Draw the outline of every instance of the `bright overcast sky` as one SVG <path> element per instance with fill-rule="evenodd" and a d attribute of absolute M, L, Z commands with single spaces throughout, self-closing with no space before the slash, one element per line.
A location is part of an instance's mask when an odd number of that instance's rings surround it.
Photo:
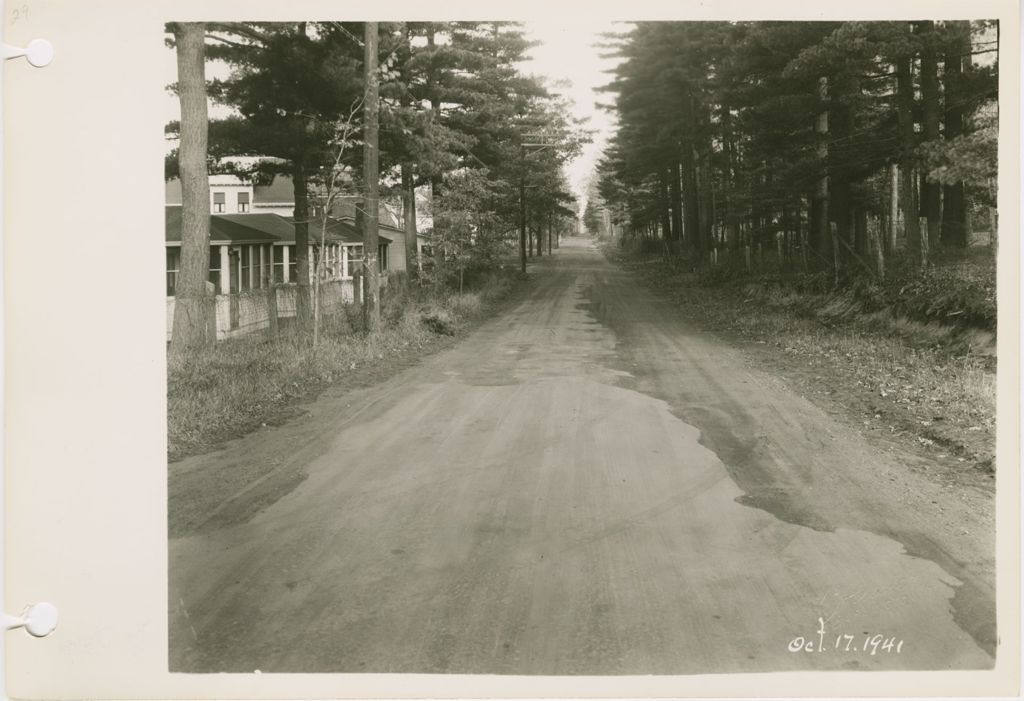
<path fill-rule="evenodd" d="M 599 58 L 600 50 L 593 45 L 603 40 L 601 34 L 623 30 L 623 25 L 605 21 L 578 18 L 564 24 L 548 22 L 526 22 L 527 35 L 542 43 L 531 50 L 532 59 L 521 66 L 525 72 L 548 76 L 553 81 L 570 81 L 570 87 L 555 86 L 554 90 L 570 98 L 575 104 L 576 117 L 588 119 L 588 128 L 594 130 L 593 142 L 585 147 L 582 155 L 567 167 L 570 183 L 579 196 L 582 208 L 586 184 L 614 127 L 613 117 L 607 110 L 596 108 L 595 101 L 609 102 L 609 95 L 598 92 L 598 88 L 610 82 L 611 78 L 606 71 L 614 67 L 616 60 Z"/>

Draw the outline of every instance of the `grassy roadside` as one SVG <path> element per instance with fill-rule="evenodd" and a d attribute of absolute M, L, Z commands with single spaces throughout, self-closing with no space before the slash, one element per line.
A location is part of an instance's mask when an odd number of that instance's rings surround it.
<path fill-rule="evenodd" d="M 887 444 L 897 443 L 927 457 L 933 474 L 941 480 L 986 485 L 994 475 L 996 377 L 993 329 L 925 323 L 908 317 L 903 309 L 865 306 L 853 291 L 833 293 L 795 289 L 772 280 L 718 280 L 673 267 L 660 259 L 642 259 L 611 245 L 604 246 L 606 255 L 634 272 L 648 287 L 671 300 L 685 316 L 747 351 L 755 363 L 778 374 L 812 401 Z M 948 270 L 938 276 L 948 285 L 955 273 Z"/>
<path fill-rule="evenodd" d="M 325 319 L 318 348 L 313 351 L 310 332 L 297 329 L 283 330 L 276 340 L 257 335 L 223 341 L 199 355 L 184 359 L 168 358 L 168 456 L 171 461 L 213 450 L 225 441 L 294 416 L 300 403 L 314 399 L 328 385 L 354 389 L 384 380 L 420 358 L 450 345 L 457 337 L 513 298 L 523 284 L 516 273 L 506 271 L 487 275 L 462 294 L 415 287 L 394 287 L 384 295 L 381 332 L 371 335 L 360 331 L 360 311 L 351 306 Z"/>

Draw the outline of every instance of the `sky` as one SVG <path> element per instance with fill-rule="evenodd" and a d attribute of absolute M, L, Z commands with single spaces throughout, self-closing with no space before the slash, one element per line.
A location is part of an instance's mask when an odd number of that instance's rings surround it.
<path fill-rule="evenodd" d="M 585 203 L 586 185 L 614 127 L 614 118 L 608 111 L 595 106 L 595 101 L 608 102 L 609 95 L 598 92 L 598 88 L 610 82 L 611 78 L 606 71 L 614 68 L 617 60 L 600 58 L 601 50 L 595 47 L 595 43 L 602 41 L 601 34 L 613 31 L 622 31 L 623 25 L 607 21 L 578 18 L 569 23 L 529 22 L 525 25 L 528 36 L 542 43 L 531 50 L 531 60 L 521 63 L 521 69 L 525 72 L 546 76 L 553 81 L 568 81 L 571 85 L 567 87 L 555 87 L 554 91 L 564 95 L 574 101 L 576 117 L 588 119 L 588 128 L 594 130 L 593 142 L 585 147 L 581 156 L 568 165 L 567 173 L 571 186 L 578 196 L 581 208 Z"/>

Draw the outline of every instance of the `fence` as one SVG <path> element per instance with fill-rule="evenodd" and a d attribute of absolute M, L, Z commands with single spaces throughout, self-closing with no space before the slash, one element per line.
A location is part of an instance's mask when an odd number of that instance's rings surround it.
<path fill-rule="evenodd" d="M 271 328 L 272 318 L 291 318 L 296 317 L 297 285 L 278 285 L 271 288 L 215 296 L 217 341 Z M 328 314 L 337 310 L 345 303 L 353 302 L 353 285 L 351 280 L 325 282 L 321 286 L 321 313 Z M 175 303 L 173 296 L 166 299 L 166 340 L 171 341 Z M 314 289 L 310 288 L 311 296 Z"/>

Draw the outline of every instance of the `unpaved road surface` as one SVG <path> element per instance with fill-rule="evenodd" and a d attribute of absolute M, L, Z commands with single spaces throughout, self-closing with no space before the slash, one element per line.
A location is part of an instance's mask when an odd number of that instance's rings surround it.
<path fill-rule="evenodd" d="M 373 672 L 516 674 L 668 674 L 815 669 L 932 669 L 992 667 L 995 648 L 993 520 L 982 495 L 959 501 L 756 368 L 740 352 L 695 329 L 582 239 L 568 239 L 554 257 L 538 262 L 529 296 L 454 347 L 370 389 L 321 396 L 301 419 L 237 440 L 219 452 L 171 464 L 171 481 L 205 494 L 231 470 L 258 467 L 259 477 L 192 519 L 170 542 L 170 661 L 172 671 Z"/>

